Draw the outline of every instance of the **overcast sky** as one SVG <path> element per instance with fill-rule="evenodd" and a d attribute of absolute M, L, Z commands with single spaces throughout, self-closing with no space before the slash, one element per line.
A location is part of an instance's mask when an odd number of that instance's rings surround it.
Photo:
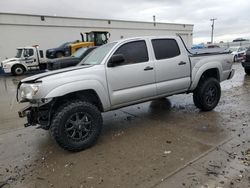
<path fill-rule="evenodd" d="M 232 1 L 224 0 L 173 0 L 111 0 L 108 1 L 104 0 L 42 0 L 0 0 L 0 12 L 23 13 L 43 15 L 71 16 L 76 17 L 115 19 L 143 21 L 152 21 L 152 16 L 156 14 L 156 21 L 160 22 L 181 23 L 194 24 L 194 43 L 197 43 L 210 41 L 211 31 L 211 23 L 210 18 L 218 18 L 215 22 L 215 42 L 223 41 L 226 42 L 240 37 L 245 38 L 250 38 L 250 4 L 249 0 L 237 0 Z"/>

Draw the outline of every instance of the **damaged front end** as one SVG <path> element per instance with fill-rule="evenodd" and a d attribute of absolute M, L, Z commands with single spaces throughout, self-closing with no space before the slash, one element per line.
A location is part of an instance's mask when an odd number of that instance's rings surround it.
<path fill-rule="evenodd" d="M 37 126 L 38 124 L 39 128 L 41 128 L 47 130 L 50 128 L 51 113 L 53 108 L 54 101 L 53 100 L 49 102 L 42 104 L 41 103 L 35 104 L 30 103 L 28 106 L 18 111 L 18 114 L 20 118 L 27 118 L 27 123 L 24 124 L 25 127 L 32 126 Z"/>
<path fill-rule="evenodd" d="M 28 102 L 29 104 L 28 106 L 18 111 L 18 114 L 20 118 L 27 118 L 27 123 L 24 124 L 25 127 L 32 126 L 39 126 L 39 128 L 44 128 L 42 129 L 48 130 L 50 127 L 51 114 L 55 100 L 51 99 L 35 99 L 31 97 L 34 97 L 29 93 L 34 93 L 35 96 L 36 92 L 36 87 L 34 87 L 34 83 L 26 83 L 25 82 L 26 86 L 22 86 L 22 82 L 21 81 L 18 85 L 17 89 L 17 93 L 16 97 L 18 102 L 23 103 Z M 28 92 L 26 91 L 28 90 L 26 87 L 34 88 L 34 91 L 32 90 Z"/>

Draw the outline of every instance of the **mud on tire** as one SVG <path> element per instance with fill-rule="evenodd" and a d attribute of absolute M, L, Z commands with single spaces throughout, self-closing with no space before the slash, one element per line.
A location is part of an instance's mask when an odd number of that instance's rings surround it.
<path fill-rule="evenodd" d="M 204 78 L 203 81 L 202 79 L 193 93 L 193 100 L 196 107 L 204 111 L 209 111 L 215 108 L 217 105 L 220 99 L 221 94 L 221 90 L 219 82 L 214 78 Z"/>
<path fill-rule="evenodd" d="M 101 132 L 102 126 L 102 117 L 101 113 L 97 108 L 97 107 L 92 104 L 88 102 L 80 101 L 72 101 L 67 103 L 59 108 L 52 121 L 51 128 L 51 133 L 57 143 L 64 149 L 70 151 L 78 151 L 86 149 L 90 147 L 95 143 Z"/>

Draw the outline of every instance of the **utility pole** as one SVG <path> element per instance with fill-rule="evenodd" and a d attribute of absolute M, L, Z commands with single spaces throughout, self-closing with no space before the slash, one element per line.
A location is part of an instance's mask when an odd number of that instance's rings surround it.
<path fill-rule="evenodd" d="M 213 43 L 214 27 L 214 23 L 216 19 L 217 20 L 216 18 L 213 18 L 209 20 L 212 21 L 212 26 L 211 24 L 212 29 L 211 36 L 211 43 Z"/>

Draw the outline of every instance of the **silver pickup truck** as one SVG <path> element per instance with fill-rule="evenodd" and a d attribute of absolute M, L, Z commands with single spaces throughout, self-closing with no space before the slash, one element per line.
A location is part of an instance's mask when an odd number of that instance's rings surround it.
<path fill-rule="evenodd" d="M 101 113 L 104 112 L 139 103 L 176 94 L 193 93 L 194 104 L 203 111 L 210 111 L 216 107 L 220 99 L 221 93 L 220 82 L 231 78 L 234 74 L 234 70 L 232 70 L 232 63 L 233 57 L 229 54 L 225 53 L 203 54 L 191 54 L 187 49 L 181 38 L 177 36 L 169 37 L 142 37 L 126 39 L 109 43 L 98 48 L 89 55 L 76 67 L 40 74 L 21 80 L 18 86 L 17 95 L 17 99 L 21 102 L 29 102 L 29 106 L 19 111 L 19 117 L 27 117 L 28 122 L 24 126 L 37 125 L 44 129 L 50 130 L 57 143 L 63 148 L 70 151 L 79 151 L 88 148 L 94 144 L 101 132 L 102 126 L 102 117 Z"/>

